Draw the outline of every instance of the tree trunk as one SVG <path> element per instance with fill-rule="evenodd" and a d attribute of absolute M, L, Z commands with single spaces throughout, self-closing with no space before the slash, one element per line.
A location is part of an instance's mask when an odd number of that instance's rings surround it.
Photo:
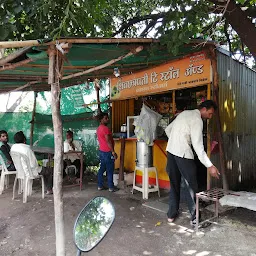
<path fill-rule="evenodd" d="M 55 46 L 51 45 L 49 51 L 49 70 L 48 83 L 51 84 L 51 92 L 52 100 L 51 105 L 52 111 L 52 115 L 54 134 L 54 143 L 55 147 L 54 158 L 54 183 L 53 187 L 54 199 L 55 223 L 56 243 L 56 256 L 65 256 L 65 242 L 64 223 L 63 200 L 62 182 L 63 180 L 62 176 L 63 168 L 63 144 L 62 127 L 62 123 L 60 111 L 60 98 L 61 98 L 59 82 L 59 78 L 56 71 L 59 69 L 58 64 L 58 60 L 56 57 L 56 53 Z"/>

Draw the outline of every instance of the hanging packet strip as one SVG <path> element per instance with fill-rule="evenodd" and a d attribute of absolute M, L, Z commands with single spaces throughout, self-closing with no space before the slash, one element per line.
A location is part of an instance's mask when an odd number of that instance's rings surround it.
<path fill-rule="evenodd" d="M 142 140 L 148 145 L 153 145 L 153 142 L 155 138 L 154 134 L 155 134 L 156 129 L 159 122 L 162 117 L 160 114 L 152 110 L 144 104 L 143 104 L 140 115 L 139 116 L 134 122 L 135 126 L 135 133 L 137 137 L 138 140 Z"/>

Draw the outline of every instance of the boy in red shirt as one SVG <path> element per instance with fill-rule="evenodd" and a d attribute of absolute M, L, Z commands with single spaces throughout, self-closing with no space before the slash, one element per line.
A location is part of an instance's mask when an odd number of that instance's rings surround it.
<path fill-rule="evenodd" d="M 99 152 L 100 164 L 100 168 L 98 172 L 98 190 L 102 190 L 104 189 L 103 182 L 103 174 L 106 170 L 107 172 L 108 184 L 109 190 L 110 192 L 114 192 L 118 191 L 118 188 L 114 187 L 113 179 L 114 169 L 114 163 L 116 158 L 117 160 L 117 155 L 114 150 L 114 141 L 113 139 L 111 130 L 107 127 L 108 121 L 109 123 L 109 118 L 107 113 L 100 113 L 99 118 L 100 124 L 96 132 L 99 144 Z"/>

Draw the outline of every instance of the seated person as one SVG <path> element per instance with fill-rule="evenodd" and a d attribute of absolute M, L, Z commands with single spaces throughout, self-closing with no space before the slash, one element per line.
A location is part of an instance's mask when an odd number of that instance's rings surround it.
<path fill-rule="evenodd" d="M 73 139 L 73 132 L 69 130 L 68 130 L 66 134 L 66 139 L 64 142 L 64 153 L 66 153 L 72 151 L 82 151 L 82 147 L 80 142 L 76 140 Z M 64 169 L 63 174 L 64 178 L 66 176 L 66 172 L 65 171 L 67 166 L 71 165 L 75 165 L 77 170 L 76 177 L 77 178 L 81 177 L 80 176 L 80 168 L 81 166 L 80 157 L 79 155 L 74 153 L 75 154 L 68 154 L 64 155 Z"/>
<path fill-rule="evenodd" d="M 48 194 L 52 194 L 52 189 L 53 183 L 52 172 L 48 170 L 46 170 L 47 168 L 39 166 L 36 158 L 34 153 L 30 147 L 30 146 L 26 144 L 26 138 L 23 132 L 22 131 L 15 133 L 14 138 L 15 143 L 11 148 L 11 152 L 16 152 L 24 154 L 28 157 L 30 166 L 32 173 L 34 176 L 43 175 L 47 189 L 46 193 Z"/>
<path fill-rule="evenodd" d="M 6 166 L 9 172 L 10 171 L 15 171 L 15 167 L 13 163 L 12 159 L 10 155 L 10 145 L 8 143 L 8 135 L 6 131 L 5 130 L 1 130 L 0 133 L 0 153 Z"/>

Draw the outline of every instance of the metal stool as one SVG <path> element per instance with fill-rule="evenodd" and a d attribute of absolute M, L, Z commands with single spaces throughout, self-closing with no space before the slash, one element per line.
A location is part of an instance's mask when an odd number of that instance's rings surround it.
<path fill-rule="evenodd" d="M 156 167 L 142 167 L 136 166 L 134 172 L 133 186 L 132 191 L 132 195 L 134 190 L 134 189 L 139 191 L 143 193 L 142 194 L 143 199 L 148 199 L 148 194 L 151 192 L 158 192 L 158 196 L 160 197 L 160 193 L 158 179 L 158 173 Z M 153 188 L 149 188 L 149 172 L 154 172 L 156 176 L 156 185 L 153 186 Z M 142 172 L 142 187 L 137 186 L 136 183 L 136 172 L 138 171 Z"/>
<path fill-rule="evenodd" d="M 212 189 L 196 193 L 196 232 L 198 232 L 198 230 L 199 224 L 203 224 L 204 222 L 208 222 L 213 219 L 218 218 L 219 212 L 218 205 L 219 207 L 219 199 L 220 199 L 225 195 L 230 195 L 228 194 L 235 195 L 233 191 L 230 191 L 219 188 L 212 188 Z M 199 202 L 200 198 L 202 200 L 209 201 L 213 201 L 215 204 L 215 212 L 214 217 L 208 219 L 199 223 Z"/>

